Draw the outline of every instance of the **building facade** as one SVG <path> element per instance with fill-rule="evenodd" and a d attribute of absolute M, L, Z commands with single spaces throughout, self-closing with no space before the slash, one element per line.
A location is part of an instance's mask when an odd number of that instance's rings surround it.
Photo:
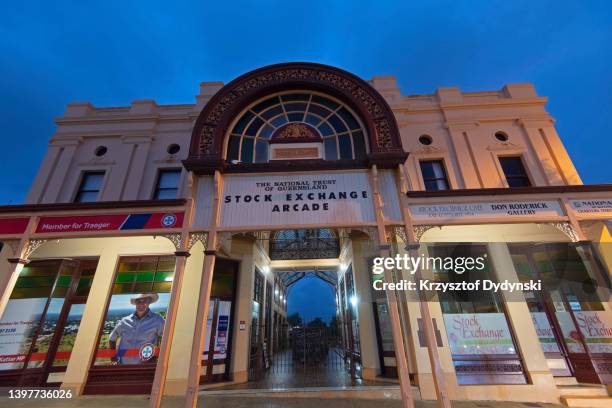
<path fill-rule="evenodd" d="M 440 88 L 432 95 L 402 95 L 394 77 L 376 77 L 368 82 L 336 68 L 307 62 L 271 65 L 245 74 L 228 83 L 203 82 L 194 104 L 158 105 L 152 100 L 136 100 L 128 107 L 98 108 L 84 102 L 67 105 L 24 205 L 0 207 L 0 324 L 0 384 L 9 385 L 60 386 L 81 393 L 151 393 L 154 403 L 163 395 L 185 395 L 195 402 L 199 385 L 223 382 L 263 384 L 285 352 L 304 346 L 304 356 L 337 354 L 353 385 L 397 377 L 402 398 L 560 402 L 566 385 L 597 384 L 595 394 L 605 398 L 612 376 L 612 314 L 608 290 L 612 260 L 612 185 L 583 185 L 545 107 L 547 99 L 538 95 L 531 84 L 508 84 L 500 91 L 464 92 L 456 88 Z M 483 291 L 458 297 L 373 289 L 372 260 L 406 254 L 452 257 L 487 254 L 486 277 L 496 282 L 541 279 L 544 290 L 507 293 Z M 310 275 L 330 284 L 338 310 L 326 333 L 329 349 L 306 351 L 312 325 L 287 321 L 287 299 L 295 282 Z M 441 282 L 453 281 L 452 273 L 425 267 L 422 277 Z M 415 279 L 414 275 L 399 270 L 383 272 L 386 282 Z M 149 316 L 135 313 L 139 297 L 149 299 Z"/>

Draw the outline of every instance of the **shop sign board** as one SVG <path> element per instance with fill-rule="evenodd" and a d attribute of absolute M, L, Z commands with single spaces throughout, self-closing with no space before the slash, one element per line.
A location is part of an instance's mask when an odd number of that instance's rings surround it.
<path fill-rule="evenodd" d="M 369 178 L 367 172 L 347 172 L 347 173 L 271 175 L 232 175 L 224 178 L 221 215 L 221 226 L 227 227 L 308 224 L 336 224 L 341 223 L 349 225 L 358 222 L 375 222 Z"/>
<path fill-rule="evenodd" d="M 504 313 L 468 313 L 466 314 L 444 314 L 444 321 L 451 351 L 455 355 L 483 355 L 506 354 L 516 354 L 516 352 Z"/>
<path fill-rule="evenodd" d="M 99 214 L 67 216 L 57 216 L 41 217 L 36 229 L 36 233 L 81 232 L 104 231 L 122 231 L 148 229 L 182 228 L 184 212 L 160 212 L 158 213 L 118 214 Z"/>
<path fill-rule="evenodd" d="M 21 217 L 19 218 L 4 218 L 0 219 L 0 235 L 12 235 L 23 234 L 27 227 L 29 221 L 29 217 Z"/>
<path fill-rule="evenodd" d="M 612 199 L 584 199 L 580 200 L 570 200 L 569 202 L 572 209 L 578 216 L 597 216 L 612 217 Z"/>
<path fill-rule="evenodd" d="M 564 214 L 559 202 L 555 200 L 531 200 L 527 201 L 509 201 L 487 202 L 460 203 L 446 204 L 417 204 L 409 205 L 413 219 L 419 221 L 446 221 L 456 219 L 501 218 L 523 218 L 563 216 Z"/>

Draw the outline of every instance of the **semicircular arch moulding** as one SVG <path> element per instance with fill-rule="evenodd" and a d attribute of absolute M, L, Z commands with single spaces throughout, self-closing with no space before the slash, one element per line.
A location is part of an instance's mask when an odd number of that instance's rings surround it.
<path fill-rule="evenodd" d="M 247 171 L 254 170 L 285 171 L 307 169 L 362 168 L 375 164 L 383 168 L 391 168 L 405 162 L 407 154 L 403 149 L 395 117 L 391 109 L 382 96 L 369 84 L 351 73 L 326 65 L 311 63 L 284 63 L 263 67 L 247 73 L 233 80 L 218 91 L 206 105 L 196 120 L 192 133 L 189 156 L 183 163 L 187 169 L 199 174 L 212 174 L 215 170 L 228 171 Z M 267 95 L 288 90 L 309 90 L 323 93 L 333 96 L 351 107 L 360 117 L 367 131 L 370 150 L 365 160 L 316 161 L 302 160 L 290 162 L 281 162 L 233 164 L 226 161 L 224 157 L 224 141 L 228 129 L 234 118 L 238 115 L 252 102 Z"/>

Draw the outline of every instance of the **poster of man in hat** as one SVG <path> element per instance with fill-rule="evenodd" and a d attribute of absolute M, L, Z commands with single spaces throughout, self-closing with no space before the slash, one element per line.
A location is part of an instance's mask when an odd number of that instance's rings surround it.
<path fill-rule="evenodd" d="M 154 312 L 150 309 L 150 305 L 158 301 L 159 297 L 157 293 L 141 293 L 130 298 L 130 303 L 135 306 L 135 311 L 129 315 L 125 316 L 119 321 L 110 334 L 109 339 L 109 345 L 111 349 L 116 350 L 115 355 L 110 359 L 115 364 L 139 364 L 150 361 L 154 361 L 155 356 L 155 348 L 162 336 L 165 319 L 159 314 Z M 117 348 L 117 341 L 120 342 Z"/>

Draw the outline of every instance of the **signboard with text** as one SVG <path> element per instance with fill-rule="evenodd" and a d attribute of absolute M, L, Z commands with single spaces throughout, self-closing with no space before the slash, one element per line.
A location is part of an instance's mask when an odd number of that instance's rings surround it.
<path fill-rule="evenodd" d="M 442 221 L 457 219 L 500 218 L 522 218 L 545 217 L 563 216 L 564 214 L 558 201 L 552 200 L 530 200 L 528 201 L 496 202 L 462 203 L 452 204 L 423 204 L 425 205 L 415 204 L 410 206 L 411 213 L 414 220 L 431 221 L 435 220 Z"/>
<path fill-rule="evenodd" d="M 67 216 L 41 217 L 35 233 L 81 232 L 104 231 L 120 231 L 148 229 L 180 228 L 183 223 L 184 213 L 162 212 L 158 213 L 124 214 L 99 214 Z"/>
<path fill-rule="evenodd" d="M 612 199 L 585 199 L 583 200 L 570 200 L 569 202 L 572 209 L 578 216 L 601 216 L 608 217 L 612 218 Z"/>
<path fill-rule="evenodd" d="M 467 314 L 444 314 L 444 321 L 452 354 L 457 355 L 475 355 L 498 354 L 516 354 L 516 352 L 504 313 L 469 313 Z"/>
<path fill-rule="evenodd" d="M 18 218 L 4 218 L 0 219 L 0 235 L 13 235 L 20 234 L 24 233 L 27 227 L 29 221 L 29 217 L 22 217 Z"/>
<path fill-rule="evenodd" d="M 257 176 L 243 175 L 226 177 L 224 181 L 224 190 L 222 200 L 221 225 L 225 227 L 276 225 L 315 224 L 370 222 L 375 221 L 369 181 L 367 172 L 352 172 L 350 173 L 295 175 L 275 175 Z"/>

